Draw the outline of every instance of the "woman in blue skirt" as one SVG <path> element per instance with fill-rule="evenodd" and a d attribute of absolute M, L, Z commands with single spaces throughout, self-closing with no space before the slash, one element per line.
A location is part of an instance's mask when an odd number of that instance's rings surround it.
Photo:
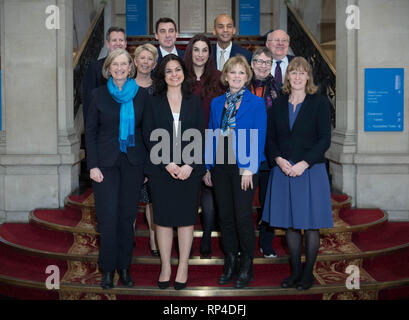
<path fill-rule="evenodd" d="M 271 166 L 274 166 L 270 174 L 263 214 L 263 220 L 272 226 L 286 229 L 286 239 L 290 254 L 290 259 L 292 270 L 290 277 L 283 280 L 281 286 L 285 288 L 295 287 L 299 290 L 306 290 L 314 284 L 313 270 L 320 245 L 320 236 L 319 229 L 333 227 L 332 211 L 330 196 L 330 188 L 325 165 L 325 152 L 329 148 L 331 134 L 330 107 L 327 99 L 317 93 L 317 88 L 313 83 L 312 69 L 308 62 L 302 57 L 297 57 L 292 60 L 287 69 L 283 86 L 283 96 L 277 98 L 268 112 L 268 118 L 266 148 L 266 155 Z M 303 270 L 301 264 L 302 240 L 301 230 L 304 230 L 306 246 L 305 250 L 306 262 Z"/>

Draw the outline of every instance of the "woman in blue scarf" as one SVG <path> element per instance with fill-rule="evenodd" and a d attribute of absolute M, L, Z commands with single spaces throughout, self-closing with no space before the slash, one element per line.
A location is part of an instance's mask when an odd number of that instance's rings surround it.
<path fill-rule="evenodd" d="M 260 163 L 265 160 L 264 150 L 267 120 L 266 109 L 264 99 L 252 94 L 246 88 L 252 77 L 252 70 L 243 56 L 235 56 L 227 61 L 224 66 L 221 77 L 221 81 L 228 89 L 224 95 L 212 99 L 209 123 L 209 131 L 206 140 L 206 162 L 208 170 L 204 178 L 206 185 L 210 186 L 214 185 L 216 201 L 219 211 L 222 242 L 225 255 L 223 273 L 219 279 L 219 284 L 230 284 L 236 276 L 234 287 L 243 288 L 248 286 L 253 278 L 253 262 L 255 247 L 255 233 L 252 212 L 252 202 L 257 184 Z"/>
<path fill-rule="evenodd" d="M 133 287 L 133 281 L 129 269 L 131 264 L 134 236 L 134 224 L 140 191 L 143 181 L 143 166 L 147 153 L 143 142 L 141 128 L 143 109 L 147 95 L 146 90 L 138 86 L 133 78 L 135 74 L 135 67 L 128 52 L 122 49 L 116 49 L 109 54 L 103 66 L 103 76 L 108 79 L 108 84 L 93 90 L 91 103 L 89 107 L 85 132 L 87 156 L 87 165 L 92 179 L 98 225 L 100 233 L 99 265 L 102 270 L 101 286 L 105 289 L 112 289 L 115 270 L 117 270 L 122 284 L 128 287 Z"/>

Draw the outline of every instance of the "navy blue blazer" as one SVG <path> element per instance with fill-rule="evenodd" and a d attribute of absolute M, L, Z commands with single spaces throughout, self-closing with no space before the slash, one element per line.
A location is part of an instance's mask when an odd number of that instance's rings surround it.
<path fill-rule="evenodd" d="M 264 99 L 252 94 L 249 90 L 246 89 L 243 96 L 242 101 L 236 115 L 235 141 L 233 144 L 233 150 L 236 156 L 236 162 L 239 168 L 249 170 L 255 174 L 258 172 L 261 162 L 265 160 L 264 151 L 265 147 L 267 120 L 267 114 Z M 221 129 L 222 116 L 226 101 L 226 93 L 224 95 L 214 98 L 211 103 L 210 117 L 209 122 L 209 127 L 215 134 L 209 131 L 206 138 L 205 160 L 208 169 L 214 166 L 215 162 L 217 147 L 220 135 L 213 130 Z M 254 146 L 258 146 L 257 153 L 251 151 Z M 245 129 L 241 132 L 237 130 Z"/>
<path fill-rule="evenodd" d="M 200 97 L 192 95 L 190 96 L 183 96 L 181 106 L 179 119 L 180 123 L 177 137 L 173 136 L 174 126 L 174 120 L 168 100 L 166 96 L 149 96 L 144 112 L 143 119 L 143 131 L 144 141 L 148 151 L 158 153 L 157 156 L 161 157 L 162 162 L 154 164 L 152 156 L 147 157 L 144 169 L 146 175 L 160 176 L 169 175 L 165 168 L 169 163 L 173 162 L 179 165 L 189 164 L 193 169 L 191 176 L 196 176 L 203 175 L 206 170 L 203 159 L 204 143 L 204 134 L 205 126 L 203 109 Z M 163 147 L 161 150 L 151 149 L 161 147 L 160 143 L 166 143 L 164 139 L 157 141 L 151 140 L 151 133 L 157 129 L 162 129 L 167 132 L 169 139 L 168 153 Z M 186 146 L 192 146 L 193 141 L 195 141 L 195 146 L 200 146 L 200 154 L 194 154 L 196 161 L 196 156 L 200 159 L 199 161 L 187 162 L 183 155 Z M 188 131 L 185 138 L 184 133 L 188 130 L 192 131 L 194 128 L 196 133 L 201 133 L 196 137 L 190 136 Z M 178 148 L 181 154 L 174 153 L 174 147 Z M 193 149 L 195 153 L 199 149 Z M 189 156 L 194 156 L 190 152 Z"/>
<path fill-rule="evenodd" d="M 106 84 L 107 80 L 102 76 L 102 71 L 103 65 L 107 57 L 91 62 L 88 67 L 86 71 L 82 80 L 82 97 L 83 113 L 84 123 L 86 122 L 86 118 L 88 113 L 88 107 L 91 102 L 92 92 L 94 89 Z"/>
<path fill-rule="evenodd" d="M 311 95 L 307 94 L 291 131 L 289 123 L 289 107 L 288 103 L 289 95 L 280 96 L 273 101 L 273 105 L 268 111 L 266 154 L 270 166 L 276 165 L 275 158 L 279 156 L 294 163 L 304 160 L 311 166 L 316 163 L 325 162 L 325 153 L 330 146 L 331 140 L 331 114 L 329 100 L 318 94 Z"/>
<path fill-rule="evenodd" d="M 231 49 L 229 58 L 230 58 L 239 54 L 244 56 L 249 64 L 250 66 L 251 64 L 252 52 L 240 46 L 233 43 Z M 214 44 L 213 46 L 212 44 L 213 57 L 215 64 L 215 65 L 218 70 L 217 65 L 218 64 L 217 57 L 217 51 L 216 44 Z"/>
<path fill-rule="evenodd" d="M 93 90 L 91 102 L 89 106 L 86 125 L 85 133 L 87 156 L 87 166 L 89 170 L 96 167 L 112 167 L 120 154 L 119 139 L 120 110 L 121 105 L 114 100 L 108 90 L 107 86 L 105 85 Z M 147 151 L 143 141 L 142 128 L 142 121 L 143 111 L 148 94 L 146 89 L 140 87 L 133 101 L 135 120 L 135 146 L 127 148 L 127 155 L 129 162 L 133 165 L 141 165 L 145 162 Z"/>

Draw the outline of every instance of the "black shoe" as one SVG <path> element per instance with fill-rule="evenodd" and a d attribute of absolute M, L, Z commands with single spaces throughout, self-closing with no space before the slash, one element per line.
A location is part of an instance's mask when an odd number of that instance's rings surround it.
<path fill-rule="evenodd" d="M 281 286 L 283 288 L 291 288 L 296 286 L 296 285 L 300 280 L 302 276 L 302 274 L 294 275 L 292 274 L 291 276 L 287 278 L 282 281 Z"/>
<path fill-rule="evenodd" d="M 102 274 L 101 283 L 101 287 L 104 289 L 111 289 L 114 287 L 113 282 L 114 276 L 114 272 L 105 272 Z"/>
<path fill-rule="evenodd" d="M 220 285 L 229 284 L 237 275 L 238 256 L 234 253 L 229 253 L 225 256 L 224 260 L 223 273 L 219 278 L 218 282 Z"/>
<path fill-rule="evenodd" d="M 313 286 L 314 282 L 314 276 L 310 277 L 307 278 L 309 279 L 305 279 L 304 276 L 302 280 L 301 278 L 301 281 L 297 282 L 296 287 L 297 290 L 307 290 Z"/>
<path fill-rule="evenodd" d="M 157 284 L 160 289 L 165 289 L 169 287 L 170 285 L 170 280 L 166 281 L 158 281 Z"/>
<path fill-rule="evenodd" d="M 248 256 L 243 256 L 240 260 L 240 269 L 239 274 L 234 286 L 235 288 L 240 289 L 249 286 L 250 282 L 254 280 L 253 263 L 253 258 Z"/>
<path fill-rule="evenodd" d="M 124 286 L 128 287 L 132 287 L 134 284 L 134 282 L 129 272 L 129 269 L 119 269 L 117 270 L 121 281 Z"/>
<path fill-rule="evenodd" d="M 157 257 L 161 256 L 160 255 L 160 251 L 156 249 L 157 250 L 154 250 L 150 247 L 149 247 L 151 255 Z"/>
<path fill-rule="evenodd" d="M 212 253 L 211 242 L 206 240 L 203 240 L 203 237 L 200 246 L 200 255 L 205 258 L 210 258 Z"/>
<path fill-rule="evenodd" d="M 187 284 L 188 281 L 187 281 L 183 283 L 175 281 L 174 282 L 174 286 L 175 290 L 181 290 L 185 288 L 186 288 Z"/>

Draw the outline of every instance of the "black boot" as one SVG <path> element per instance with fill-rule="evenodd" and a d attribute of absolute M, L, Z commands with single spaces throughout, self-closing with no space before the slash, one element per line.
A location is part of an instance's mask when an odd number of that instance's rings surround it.
<path fill-rule="evenodd" d="M 129 269 L 119 269 L 117 270 L 121 281 L 124 286 L 131 287 L 134 285 L 134 282 L 129 272 Z"/>
<path fill-rule="evenodd" d="M 235 288 L 240 289 L 249 286 L 250 282 L 254 280 L 253 263 L 253 258 L 249 256 L 245 255 L 244 256 L 240 258 L 240 269 L 238 277 L 235 284 Z"/>
<path fill-rule="evenodd" d="M 237 275 L 238 256 L 234 253 L 228 253 L 224 258 L 224 262 L 223 273 L 219 278 L 218 283 L 221 285 L 227 284 L 231 282 Z"/>
<path fill-rule="evenodd" d="M 200 244 L 200 255 L 205 258 L 210 258 L 212 253 L 211 240 L 211 235 L 208 235 L 204 233 Z"/>
<path fill-rule="evenodd" d="M 103 272 L 101 280 L 101 287 L 104 289 L 111 289 L 114 287 L 113 282 L 114 276 L 114 272 Z"/>

